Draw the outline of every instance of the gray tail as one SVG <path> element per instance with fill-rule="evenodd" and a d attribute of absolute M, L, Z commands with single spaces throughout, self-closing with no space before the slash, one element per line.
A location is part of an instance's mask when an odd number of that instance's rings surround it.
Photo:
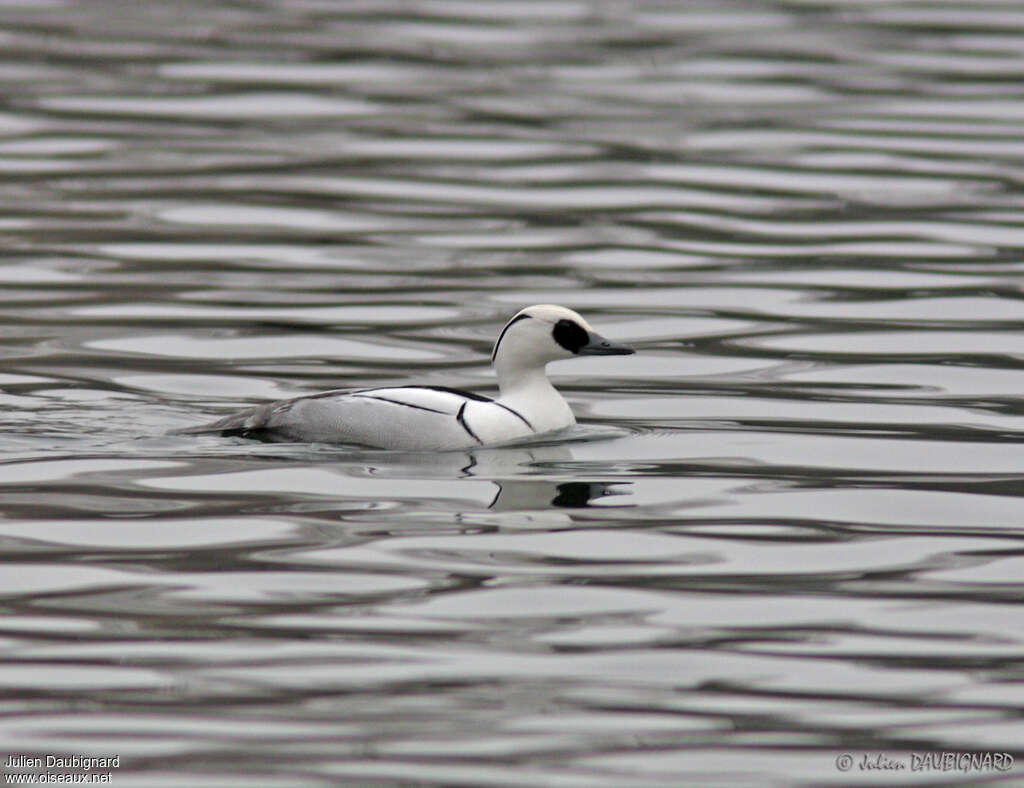
<path fill-rule="evenodd" d="M 258 409 L 249 409 L 244 411 L 230 414 L 214 422 L 206 424 L 174 430 L 169 434 L 182 435 L 211 434 L 232 434 L 243 433 L 255 426 L 253 418 Z"/>

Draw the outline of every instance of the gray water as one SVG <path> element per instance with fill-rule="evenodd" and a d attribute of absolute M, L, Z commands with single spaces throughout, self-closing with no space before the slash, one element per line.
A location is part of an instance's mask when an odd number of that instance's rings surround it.
<path fill-rule="evenodd" d="M 1024 8 L 1017 2 L 444 2 L 0 0 L 0 649 L 0 756 L 119 757 L 111 785 L 738 786 L 1021 783 L 1024 700 Z M 568 440 L 509 449 L 417 454 L 168 434 L 248 404 L 332 388 L 421 382 L 495 391 L 487 356 L 499 326 L 522 306 L 548 301 L 576 308 L 607 336 L 637 346 L 637 356 L 559 362 L 549 370 L 581 421 Z M 922 753 L 1010 753 L 1021 763 L 1008 771 L 911 768 Z"/>

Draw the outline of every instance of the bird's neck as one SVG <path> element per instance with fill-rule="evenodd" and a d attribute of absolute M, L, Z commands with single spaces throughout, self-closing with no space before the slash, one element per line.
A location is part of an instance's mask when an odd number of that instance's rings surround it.
<path fill-rule="evenodd" d="M 495 364 L 500 391 L 498 402 L 514 409 L 528 419 L 537 432 L 560 428 L 575 423 L 570 407 L 548 379 L 543 366 L 520 366 L 504 363 L 499 359 Z"/>
<path fill-rule="evenodd" d="M 557 392 L 548 379 L 543 366 L 536 366 L 526 367 L 509 364 L 502 364 L 499 360 L 495 365 L 501 397 L 528 395 L 543 397 L 552 393 L 558 396 Z"/>

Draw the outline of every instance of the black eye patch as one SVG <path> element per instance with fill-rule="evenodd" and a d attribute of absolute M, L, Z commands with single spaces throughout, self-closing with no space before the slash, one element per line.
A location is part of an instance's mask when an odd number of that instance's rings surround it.
<path fill-rule="evenodd" d="M 552 334 L 557 344 L 572 353 L 577 354 L 581 348 L 589 343 L 590 338 L 586 330 L 577 323 L 568 319 L 561 319 L 555 325 Z"/>

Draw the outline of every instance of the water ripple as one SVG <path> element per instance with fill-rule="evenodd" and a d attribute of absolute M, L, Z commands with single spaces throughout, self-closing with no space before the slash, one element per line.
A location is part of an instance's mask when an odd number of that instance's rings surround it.
<path fill-rule="evenodd" d="M 113 780 L 141 784 L 419 784 L 632 786 L 868 784 L 875 773 L 835 769 L 842 752 L 910 763 L 911 753 L 1020 750 L 1022 415 L 1023 14 L 1009 3 L 662 3 L 275 0 L 272 4 L 0 2 L 0 209 L 0 406 L 0 559 L 1 735 L 10 755 L 121 755 Z M 169 434 L 240 406 L 332 388 L 422 382 L 496 392 L 488 357 L 497 328 L 519 307 L 562 302 L 640 350 L 634 357 L 581 359 L 549 370 L 582 422 L 574 430 L 504 449 L 420 454 Z M 905 769 L 885 779 L 935 783 L 950 775 Z M 1013 782 L 1014 772 L 955 774 L 956 780 Z"/>

